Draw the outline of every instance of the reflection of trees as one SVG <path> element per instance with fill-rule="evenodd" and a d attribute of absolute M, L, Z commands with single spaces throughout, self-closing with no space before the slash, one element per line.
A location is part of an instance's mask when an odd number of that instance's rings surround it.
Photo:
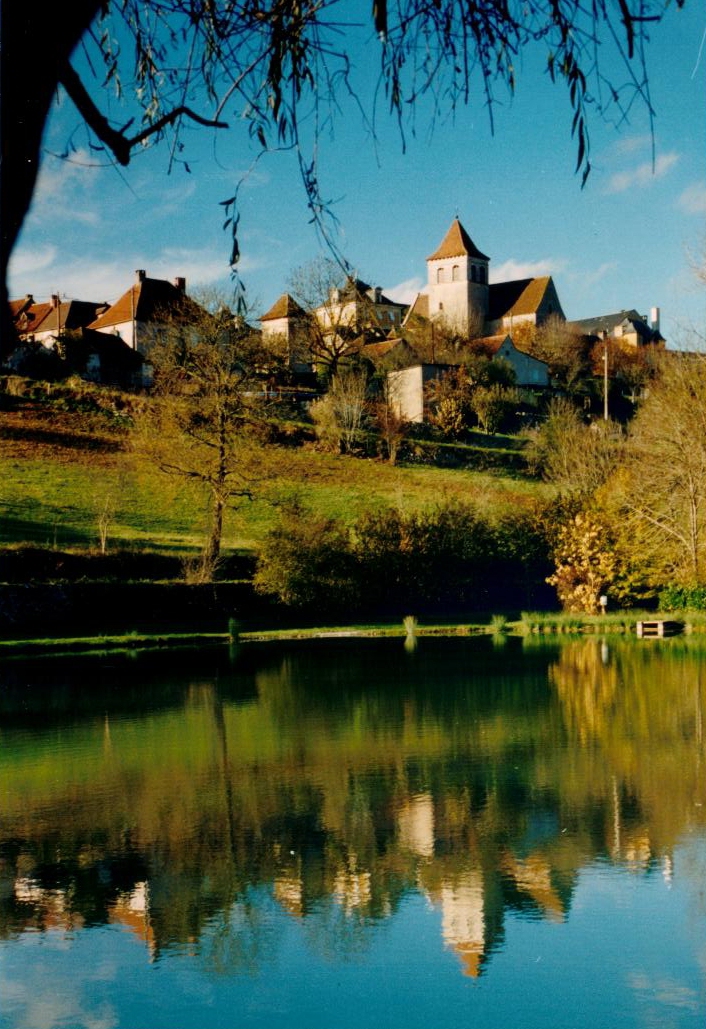
<path fill-rule="evenodd" d="M 594 800 L 604 805 L 616 854 L 631 855 L 639 863 L 639 854 L 667 855 L 681 834 L 706 822 L 706 781 L 703 776 L 704 756 L 703 728 L 706 700 L 703 643 L 694 638 L 666 642 L 612 643 L 609 648 L 594 639 L 567 644 L 549 673 L 560 699 L 569 736 L 580 744 L 574 751 L 575 775 L 567 780 L 564 788 L 585 794 L 585 782 L 590 783 Z"/>
<path fill-rule="evenodd" d="M 612 645 L 608 655 L 594 639 L 535 652 L 526 660 L 512 639 L 499 653 L 485 640 L 471 646 L 424 640 L 412 657 L 397 646 L 304 649 L 247 654 L 238 674 L 258 688 L 228 694 L 212 676 L 189 677 L 180 704 L 127 717 L 90 717 L 4 733 L 0 791 L 6 800 L 0 826 L 0 858 L 6 890 L 0 903 L 0 932 L 5 935 L 36 927 L 122 922 L 143 938 L 156 958 L 165 947 L 187 947 L 216 971 L 255 967 L 277 947 L 266 906 L 303 921 L 309 943 L 321 951 L 353 952 L 365 945 L 373 925 L 393 914 L 406 894 L 421 890 L 441 911 L 443 936 L 467 974 L 477 975 L 501 939 L 507 910 L 554 921 L 566 918 L 578 870 L 598 853 L 643 868 L 656 856 L 669 854 L 680 834 L 704 817 L 703 750 L 704 693 L 699 648 L 688 640 L 663 646 Z"/>

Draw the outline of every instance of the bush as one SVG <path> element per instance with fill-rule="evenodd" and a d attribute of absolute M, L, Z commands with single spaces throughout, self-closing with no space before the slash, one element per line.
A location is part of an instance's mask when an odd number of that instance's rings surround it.
<path fill-rule="evenodd" d="M 666 611 L 686 610 L 701 611 L 706 610 L 706 585 L 699 585 L 695 584 L 686 586 L 670 586 L 661 591 L 659 595 L 659 609 Z"/>
<path fill-rule="evenodd" d="M 392 507 L 366 512 L 349 531 L 340 522 L 316 516 L 294 503 L 283 513 L 280 523 L 268 536 L 261 552 L 255 579 L 256 588 L 291 605 L 356 610 L 372 614 L 404 609 L 433 610 L 471 607 L 481 611 L 493 603 L 509 607 L 536 597 L 547 570 L 547 545 L 533 517 L 517 515 L 493 526 L 471 505 L 452 502 L 407 515 Z"/>

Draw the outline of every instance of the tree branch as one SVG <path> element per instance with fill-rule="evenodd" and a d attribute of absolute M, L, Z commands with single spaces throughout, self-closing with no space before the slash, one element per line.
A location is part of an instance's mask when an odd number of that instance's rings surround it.
<path fill-rule="evenodd" d="M 66 60 L 60 69 L 59 80 L 81 115 L 98 138 L 109 147 L 119 164 L 126 167 L 129 163 L 132 148 L 152 135 L 157 134 L 164 128 L 185 115 L 205 127 L 228 128 L 228 123 L 217 120 L 205 119 L 185 106 L 179 106 L 163 116 L 133 137 L 128 137 L 122 132 L 114 129 L 96 106 L 72 65 Z"/>

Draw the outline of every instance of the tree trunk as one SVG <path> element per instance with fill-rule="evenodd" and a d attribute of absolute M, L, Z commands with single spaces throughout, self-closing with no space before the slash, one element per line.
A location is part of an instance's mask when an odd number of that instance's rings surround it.
<path fill-rule="evenodd" d="M 101 0 L 74 0 L 70 3 L 45 5 L 29 1 L 7 0 L 2 5 L 1 18 L 2 60 L 0 64 L 0 93 L 3 105 L 0 198 L 2 221 L 0 252 L 1 303 L 0 358 L 6 356 L 16 345 L 16 332 L 8 307 L 7 278 L 8 263 L 32 199 L 39 165 L 41 142 L 50 107 L 58 86 L 61 67 L 68 59 L 101 7 Z"/>
<path fill-rule="evenodd" d="M 217 563 L 220 558 L 224 511 L 225 506 L 223 498 L 219 493 L 214 493 L 211 514 L 211 524 L 209 537 L 203 554 L 203 566 L 204 576 L 210 581 L 213 577 Z"/>

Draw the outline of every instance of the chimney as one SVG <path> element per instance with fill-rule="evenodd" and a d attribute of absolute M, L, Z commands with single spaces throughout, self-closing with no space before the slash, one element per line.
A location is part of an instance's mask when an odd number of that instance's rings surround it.
<path fill-rule="evenodd" d="M 374 302 L 380 304 L 382 291 L 380 286 L 374 286 Z"/>
<path fill-rule="evenodd" d="M 146 271 L 143 269 L 137 269 L 136 272 L 136 279 L 137 283 L 143 282 L 146 276 Z"/>
<path fill-rule="evenodd" d="M 186 285 L 186 281 L 185 277 L 176 277 L 173 281 L 174 287 L 181 293 L 185 293 Z"/>
<path fill-rule="evenodd" d="M 51 307 L 56 310 L 59 306 L 59 298 L 58 294 L 51 294 Z"/>
<path fill-rule="evenodd" d="M 660 332 L 660 308 L 655 306 L 651 308 L 650 313 L 650 327 L 656 332 Z"/>

